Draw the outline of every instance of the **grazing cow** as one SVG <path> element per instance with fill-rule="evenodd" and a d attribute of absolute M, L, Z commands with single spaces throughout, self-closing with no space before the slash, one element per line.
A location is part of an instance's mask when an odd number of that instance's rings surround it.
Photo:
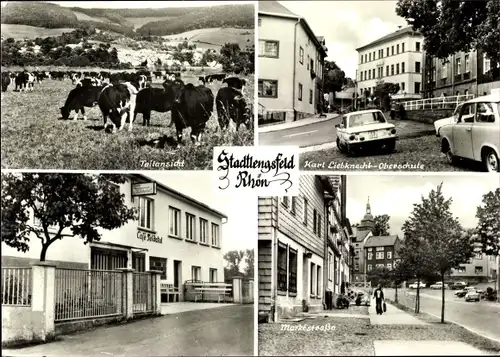
<path fill-rule="evenodd" d="M 29 77 L 29 73 L 26 71 L 22 71 L 24 72 L 19 72 L 15 78 L 15 88 L 16 92 L 17 90 L 21 91 L 26 90 L 28 83 Z"/>
<path fill-rule="evenodd" d="M 209 82 L 218 81 L 222 81 L 226 78 L 226 74 L 222 73 L 223 74 L 213 74 L 206 76 L 206 80 Z"/>
<path fill-rule="evenodd" d="M 177 136 L 177 140 L 179 144 L 182 142 L 182 133 L 184 128 L 191 127 L 191 138 L 193 142 L 200 141 L 202 133 L 205 129 L 206 123 L 210 118 L 212 114 L 214 105 L 214 97 L 210 88 L 204 87 L 196 87 L 192 84 L 188 83 L 180 92 L 174 102 L 172 110 L 172 120 L 175 124 Z"/>
<path fill-rule="evenodd" d="M 76 81 L 76 87 L 81 87 L 100 86 L 102 83 L 100 79 L 91 77 L 89 79 L 88 77 L 86 78 L 80 79 Z"/>
<path fill-rule="evenodd" d="M 72 110 L 76 111 L 73 120 L 77 120 L 78 116 L 78 112 L 81 112 L 85 121 L 87 119 L 85 113 L 84 107 L 94 107 L 98 103 L 98 99 L 100 94 L 104 88 L 104 86 L 92 86 L 84 87 L 80 86 L 71 90 L 65 103 L 63 107 L 60 108 L 61 114 L 63 119 L 68 119 Z"/>
<path fill-rule="evenodd" d="M 139 91 L 137 95 L 134 117 L 134 121 L 138 113 L 141 113 L 143 117 L 143 126 L 150 126 L 150 121 L 151 111 L 155 111 L 165 113 L 171 110 L 174 102 L 184 85 L 181 81 L 166 81 L 163 85 L 164 89 L 149 87 Z M 173 120 L 171 120 L 169 126 L 173 126 Z"/>
<path fill-rule="evenodd" d="M 243 124 L 249 129 L 251 129 L 252 119 L 253 118 L 241 91 L 232 87 L 224 87 L 220 88 L 216 96 L 216 106 L 219 125 L 222 131 L 228 127 L 230 121 L 234 122 L 236 126 L 236 131 L 238 131 L 240 125 Z"/>
<path fill-rule="evenodd" d="M 8 72 L 2 72 L 2 92 L 6 92 L 8 87 L 9 86 L 11 82 L 10 73 Z"/>
<path fill-rule="evenodd" d="M 126 83 L 119 83 L 109 84 L 103 88 L 98 99 L 98 104 L 103 116 L 104 124 L 104 129 L 106 129 L 108 125 L 107 119 L 109 115 L 113 129 L 113 133 L 116 132 L 116 127 L 119 126 L 118 130 L 122 130 L 125 124 L 127 118 L 127 114 L 131 113 L 129 123 L 129 131 L 132 131 L 133 113 L 135 113 L 135 105 L 138 92 L 137 88 L 127 81 Z"/>
<path fill-rule="evenodd" d="M 139 75 L 138 78 L 137 83 L 138 81 L 138 89 L 140 90 L 146 88 L 147 80 L 147 76 L 145 75 Z"/>
<path fill-rule="evenodd" d="M 244 88 L 246 84 L 246 80 L 238 77 L 228 77 L 223 80 L 223 83 L 225 83 L 230 87 L 237 89 L 241 91 L 244 91 Z"/>

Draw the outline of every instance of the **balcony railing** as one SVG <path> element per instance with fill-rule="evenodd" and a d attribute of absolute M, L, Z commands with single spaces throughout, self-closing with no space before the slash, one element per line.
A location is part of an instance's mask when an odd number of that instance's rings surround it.
<path fill-rule="evenodd" d="M 458 104 L 460 103 L 474 98 L 474 94 L 467 94 L 465 95 L 461 95 L 445 97 L 433 98 L 409 101 L 402 103 L 406 110 L 436 109 L 455 109 Z"/>

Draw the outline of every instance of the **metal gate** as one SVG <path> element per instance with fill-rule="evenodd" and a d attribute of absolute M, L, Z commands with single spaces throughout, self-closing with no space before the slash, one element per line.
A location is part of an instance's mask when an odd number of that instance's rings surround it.
<path fill-rule="evenodd" d="M 133 272 L 133 313 L 148 313 L 153 311 L 155 303 L 154 299 L 156 298 L 156 291 L 158 287 L 156 285 L 156 279 L 153 279 L 153 275 L 149 273 L 139 272 Z"/>

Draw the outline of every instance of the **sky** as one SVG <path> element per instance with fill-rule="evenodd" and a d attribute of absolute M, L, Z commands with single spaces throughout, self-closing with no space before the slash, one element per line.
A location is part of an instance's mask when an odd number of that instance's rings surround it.
<path fill-rule="evenodd" d="M 386 214 L 390 215 L 390 233 L 399 235 L 403 239 L 402 225 L 411 214 L 414 203 L 420 203 L 422 195 L 426 196 L 443 181 L 443 193 L 446 198 L 453 197 L 451 208 L 453 215 L 458 218 L 464 228 L 475 228 L 477 221 L 475 217 L 477 206 L 481 205 L 483 195 L 500 187 L 499 175 L 449 175 L 422 175 L 400 175 L 396 176 L 390 175 L 365 176 L 353 175 L 347 176 L 347 216 L 352 224 L 359 223 L 365 214 L 368 195 L 370 199 L 371 212 L 373 216 Z"/>
<path fill-rule="evenodd" d="M 225 195 L 218 193 L 215 189 L 214 176 L 212 171 L 185 171 L 151 172 L 149 171 L 142 173 L 171 188 L 195 199 L 228 216 L 227 223 L 223 224 L 222 229 L 222 248 L 223 252 L 234 250 L 254 249 L 257 244 L 257 197 L 235 196 Z"/>
<path fill-rule="evenodd" d="M 398 30 L 398 26 L 407 27 L 406 21 L 396 15 L 395 10 L 396 1 L 387 0 L 377 1 L 365 1 L 351 0 L 349 1 L 278 1 L 284 6 L 296 14 L 304 17 L 313 31 L 318 36 L 324 36 L 328 50 L 327 60 L 334 61 L 345 72 L 347 77 L 355 78 L 358 59 L 356 49 L 392 32 Z"/>
<path fill-rule="evenodd" d="M 61 6 L 68 7 L 93 8 L 158 8 L 181 7 L 201 7 L 229 4 L 225 1 L 50 1 L 50 2 Z M 252 3 L 252 1 L 239 1 L 237 2 L 243 4 L 248 3 Z"/>

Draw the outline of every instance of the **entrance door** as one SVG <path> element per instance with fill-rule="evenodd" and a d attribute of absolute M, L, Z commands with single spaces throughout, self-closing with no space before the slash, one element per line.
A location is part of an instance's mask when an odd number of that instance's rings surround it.
<path fill-rule="evenodd" d="M 145 255 L 142 253 L 132 253 L 132 269 L 136 270 L 136 272 L 145 272 Z"/>
<path fill-rule="evenodd" d="M 179 288 L 180 288 L 182 279 L 181 272 L 182 274 L 182 262 L 180 261 L 174 260 L 174 287 Z"/>

